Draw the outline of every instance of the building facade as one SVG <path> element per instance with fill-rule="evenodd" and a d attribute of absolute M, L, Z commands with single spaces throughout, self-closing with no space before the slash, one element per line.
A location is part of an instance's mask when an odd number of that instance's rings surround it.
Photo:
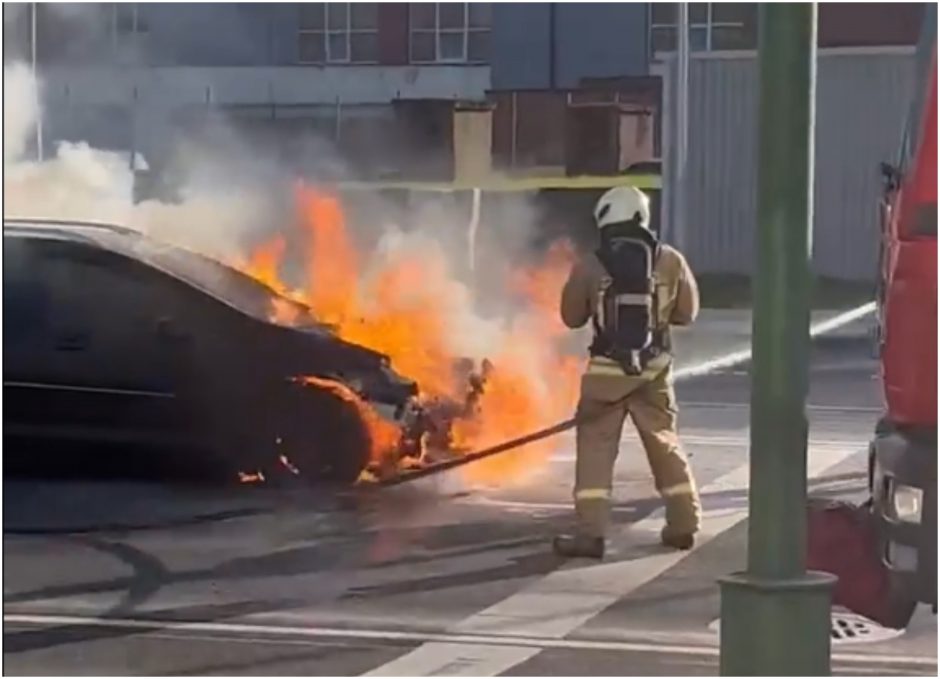
<path fill-rule="evenodd" d="M 450 117 L 455 102 L 487 103 L 493 111 L 489 136 L 493 166 L 502 171 L 564 172 L 570 153 L 568 137 L 572 106 L 606 104 L 640 111 L 634 129 L 639 145 L 655 158 L 667 157 L 672 63 L 676 40 L 676 3 L 177 3 L 4 4 L 4 62 L 30 61 L 34 50 L 43 85 L 46 148 L 59 139 L 84 140 L 100 148 L 140 151 L 157 168 L 177 137 L 193 138 L 207 121 L 217 120 L 301 172 L 316 152 L 298 140 L 326 139 L 359 176 L 446 179 L 455 127 Z M 900 137 L 910 84 L 908 74 L 927 5 L 922 3 L 823 3 L 819 4 L 820 90 L 817 100 L 817 174 L 817 218 L 827 221 L 816 250 L 827 253 L 818 270 L 840 277 L 866 277 L 877 246 L 876 210 L 866 206 L 877 199 L 876 163 L 890 156 Z M 737 271 L 745 262 L 753 216 L 753 139 L 756 110 L 757 3 L 690 3 L 690 201 L 703 222 L 685 245 L 694 264 L 704 270 Z"/>
<path fill-rule="evenodd" d="M 219 106 L 378 105 L 401 99 L 484 100 L 490 91 L 580 90 L 590 80 L 649 76 L 655 63 L 675 47 L 676 3 L 332 3 L 5 3 L 4 62 L 32 59 L 32 36 L 50 104 L 110 107 L 177 107 L 209 102 Z M 912 3 L 820 4 L 819 46 L 914 45 L 924 5 Z M 753 3 L 690 3 L 690 45 L 694 52 L 753 50 L 756 46 L 757 5 Z"/>
<path fill-rule="evenodd" d="M 328 67 L 362 65 L 378 67 L 443 65 L 492 68 L 488 87 L 495 89 L 548 89 L 577 87 L 581 79 L 646 75 L 651 61 L 675 48 L 677 3 L 329 3 L 36 3 L 37 57 L 43 67 L 69 66 L 178 67 Z M 820 3 L 818 36 L 820 48 L 913 45 L 917 38 L 924 7 L 923 3 Z M 753 50 L 757 44 L 757 3 L 689 3 L 690 47 L 694 52 Z M 5 3 L 4 60 L 31 57 L 31 3 Z"/>

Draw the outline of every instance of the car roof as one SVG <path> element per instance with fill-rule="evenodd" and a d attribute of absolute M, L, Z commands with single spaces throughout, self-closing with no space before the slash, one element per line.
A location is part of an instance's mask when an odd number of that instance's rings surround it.
<path fill-rule="evenodd" d="M 4 237 L 10 236 L 32 239 L 56 240 L 89 245 L 134 259 L 148 266 L 200 287 L 198 275 L 194 277 L 192 264 L 194 260 L 220 268 L 232 275 L 244 275 L 226 264 L 176 245 L 152 238 L 142 232 L 126 227 L 108 223 L 43 219 L 4 219 Z"/>
<path fill-rule="evenodd" d="M 178 279 L 233 307 L 233 295 L 238 294 L 232 286 L 248 282 L 265 290 L 268 295 L 281 296 L 265 284 L 222 262 L 182 247 L 154 239 L 139 231 L 110 223 L 41 219 L 5 219 L 3 225 L 4 236 L 32 239 L 54 240 L 85 244 L 129 257 Z M 321 330 L 327 330 L 327 325 L 316 323 Z M 307 308 L 293 300 L 287 300 L 294 304 Z M 224 293 L 213 281 L 222 285 Z"/>
<path fill-rule="evenodd" d="M 45 219 L 3 218 L 4 236 L 14 236 L 30 238 L 48 238 L 93 244 L 103 248 L 117 249 L 123 252 L 147 240 L 143 233 L 130 228 L 108 223 L 84 221 Z"/>

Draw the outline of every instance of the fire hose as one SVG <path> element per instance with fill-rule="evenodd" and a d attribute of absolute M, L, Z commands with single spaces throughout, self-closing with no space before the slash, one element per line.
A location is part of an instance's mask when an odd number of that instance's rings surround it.
<path fill-rule="evenodd" d="M 551 426 L 514 439 L 455 458 L 434 463 L 407 471 L 396 476 L 377 481 L 375 485 L 382 487 L 395 486 L 472 463 L 489 457 L 508 452 L 530 443 L 545 439 L 571 429 L 582 423 L 590 422 L 613 409 L 626 404 L 627 396 L 612 402 L 586 416 L 575 416 Z M 747 348 L 677 371 L 674 376 L 676 380 L 696 377 L 743 363 L 751 359 L 751 349 Z M 865 317 L 875 311 L 876 306 L 874 302 L 869 302 L 812 325 L 809 329 L 809 338 L 816 338 Z"/>
<path fill-rule="evenodd" d="M 454 458 L 411 469 L 392 477 L 381 479 L 374 484 L 381 487 L 395 486 L 446 471 L 517 449 L 525 445 L 548 438 L 572 429 L 580 424 L 592 421 L 616 408 L 624 405 L 629 395 L 612 402 L 586 416 L 575 416 L 551 426 L 483 449 Z"/>

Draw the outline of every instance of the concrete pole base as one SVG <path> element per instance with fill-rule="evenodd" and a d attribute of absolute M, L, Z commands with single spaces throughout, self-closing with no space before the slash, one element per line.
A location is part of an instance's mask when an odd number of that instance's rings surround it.
<path fill-rule="evenodd" d="M 720 636 L 720 673 L 724 676 L 825 676 L 830 674 L 830 656 L 831 592 L 837 578 L 827 573 L 809 572 L 795 578 L 783 579 L 762 578 L 746 573 L 734 573 L 720 579 L 721 609 Z"/>

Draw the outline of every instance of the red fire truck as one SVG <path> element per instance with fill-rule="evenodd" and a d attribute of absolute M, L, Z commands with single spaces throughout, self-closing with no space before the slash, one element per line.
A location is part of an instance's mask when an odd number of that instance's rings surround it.
<path fill-rule="evenodd" d="M 909 615 L 918 601 L 932 604 L 936 612 L 937 590 L 937 109 L 936 5 L 926 10 L 924 35 L 918 48 L 915 90 L 897 165 L 883 164 L 885 191 L 881 205 L 882 227 L 881 274 L 878 296 L 880 355 L 886 413 L 877 426 L 870 450 L 869 476 L 880 551 L 891 578 L 892 600 Z"/>

